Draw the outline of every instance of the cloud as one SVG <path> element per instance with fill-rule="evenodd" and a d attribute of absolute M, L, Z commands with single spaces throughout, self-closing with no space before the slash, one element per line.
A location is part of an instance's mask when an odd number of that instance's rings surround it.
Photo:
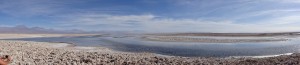
<path fill-rule="evenodd" d="M 288 26 L 300 27 L 300 26 L 296 24 L 300 24 L 300 18 L 299 20 L 300 15 L 289 15 L 291 16 L 286 16 L 274 17 L 272 18 L 259 21 L 260 22 L 256 24 L 270 25 L 268 26 L 272 25 L 275 26 L 279 26 L 290 27 Z"/>
<path fill-rule="evenodd" d="M 146 15 L 135 15 L 121 16 L 111 16 L 106 18 L 107 20 L 116 21 L 135 21 L 139 22 L 148 21 L 156 17 L 153 15 L 148 15 L 150 14 Z"/>
<path fill-rule="evenodd" d="M 56 11 L 55 7 L 56 8 L 58 7 L 56 2 L 51 1 L 47 1 L 43 0 L 45 1 L 39 0 L 8 0 L 6 1 L 1 1 L 0 7 L 0 11 L 7 14 L 16 16 L 27 15 L 31 16 L 32 15 L 41 15 L 50 14 Z"/>
<path fill-rule="evenodd" d="M 300 0 L 269 0 L 272 1 L 276 1 L 286 3 L 300 3 Z"/>
<path fill-rule="evenodd" d="M 271 20 L 275 22 L 272 23 L 281 24 L 291 24 L 300 23 L 300 16 L 285 16 L 287 17 L 282 17 Z"/>
<path fill-rule="evenodd" d="M 234 23 L 234 21 L 220 21 L 222 22 L 209 21 L 197 20 L 191 19 L 187 20 L 177 19 L 173 19 L 165 20 L 167 19 L 162 19 L 160 20 L 154 20 L 157 22 L 148 22 L 144 29 L 145 29 L 150 32 L 156 31 L 167 32 L 278 32 L 280 31 L 285 32 L 296 31 L 300 31 L 300 26 L 279 25 L 274 25 L 278 22 L 276 22 L 268 23 L 267 25 L 263 24 L 262 25 L 252 24 L 244 24 Z M 274 24 L 272 23 L 276 23 Z"/>
<path fill-rule="evenodd" d="M 128 31 L 137 30 L 147 32 L 273 32 L 284 31 L 288 32 L 293 31 L 300 31 L 300 26 L 292 26 L 291 25 L 286 23 L 296 23 L 298 19 L 299 21 L 298 16 L 296 16 L 284 17 L 272 20 L 265 21 L 265 23 L 259 22 L 261 23 L 248 23 L 250 24 L 235 23 L 235 21 L 231 20 L 213 21 L 198 19 L 183 19 L 169 18 L 157 16 L 151 14 L 139 15 L 107 15 L 99 14 L 97 15 L 93 14 L 91 15 L 73 16 L 76 18 L 71 18 L 70 21 L 66 21 L 64 24 L 69 25 L 66 27 L 87 27 L 84 29 L 91 29 L 96 30 L 94 29 L 105 30 L 119 30 Z M 290 22 L 290 21 L 294 21 L 295 22 Z"/>
<path fill-rule="evenodd" d="M 163 3 L 161 8 L 152 7 L 154 8 L 145 8 L 152 5 L 146 4 L 142 6 L 136 7 L 136 5 L 129 5 L 132 4 L 139 4 L 141 3 L 119 4 L 115 4 L 112 2 L 108 2 L 108 4 L 99 5 L 95 5 L 95 3 L 83 3 L 86 1 L 78 0 L 8 0 L 4 1 L 0 1 L 0 13 L 2 13 L 14 16 L 20 16 L 20 18 L 33 16 L 33 21 L 41 18 L 38 17 L 44 18 L 51 22 L 55 21 L 55 26 L 61 26 L 56 28 L 63 28 L 65 29 L 72 28 L 94 30 L 122 30 L 126 31 L 131 30 L 138 30 L 148 32 L 261 32 L 284 31 L 300 31 L 300 26 L 295 25 L 299 23 L 299 8 L 295 7 L 300 1 L 300 0 L 263 0 L 265 1 L 257 0 L 234 0 L 230 1 L 212 0 L 175 0 L 177 1 L 170 0 L 166 0 L 170 3 Z M 153 3 L 161 1 L 155 1 L 151 2 L 147 0 L 146 2 Z M 31 24 L 29 19 L 27 24 Z M 104 10 L 107 12 L 100 12 Z M 149 14 L 142 14 L 144 13 L 151 13 Z M 96 2 L 102 2 L 101 0 Z"/>
<path fill-rule="evenodd" d="M 103 24 L 108 25 L 118 25 L 123 26 L 119 23 L 124 23 L 128 22 L 126 23 L 135 22 L 144 22 L 149 21 L 155 18 L 155 16 L 149 14 L 145 15 L 134 15 L 118 16 L 111 15 L 101 14 L 89 14 L 83 15 L 79 14 L 81 15 L 77 15 L 63 16 L 67 18 L 66 22 L 63 22 L 67 25 L 70 23 L 74 23 L 73 24 L 74 25 L 83 25 L 88 26 L 99 25 Z M 72 24 L 70 24 L 71 26 Z"/>
<path fill-rule="evenodd" d="M 9 15 L 21 17 L 40 16 L 57 15 L 59 15 L 66 12 L 70 12 L 74 10 L 76 11 L 78 9 L 72 9 L 72 6 L 69 5 L 84 3 L 86 2 L 79 0 L 1 0 L 0 3 L 0 13 L 4 13 Z"/>
<path fill-rule="evenodd" d="M 278 18 L 281 17 L 294 16 L 298 16 L 299 13 L 300 15 L 299 11 L 300 13 L 300 9 L 273 9 L 271 10 L 254 11 L 251 11 L 247 13 L 243 13 L 232 17 L 229 19 L 234 20 L 241 20 L 246 19 L 250 20 L 249 19 L 253 21 L 257 21 L 264 22 L 259 20 L 261 19 L 266 19 L 267 20 Z M 259 19 L 256 18 L 261 18 Z"/>

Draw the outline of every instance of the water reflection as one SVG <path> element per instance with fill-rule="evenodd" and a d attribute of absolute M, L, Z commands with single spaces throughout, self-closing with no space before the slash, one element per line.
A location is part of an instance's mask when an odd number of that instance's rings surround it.
<path fill-rule="evenodd" d="M 296 42 L 300 42 L 298 38 L 288 41 L 275 42 L 271 42 L 241 43 L 206 43 L 184 42 L 164 42 L 146 41 L 141 39 L 137 36 L 113 37 L 115 36 L 82 36 L 80 37 L 59 37 L 37 38 L 33 38 L 13 39 L 14 40 L 37 41 L 40 42 L 63 42 L 74 43 L 75 45 L 82 46 L 102 46 L 114 49 L 115 50 L 123 51 L 138 52 L 150 52 L 168 55 L 183 56 L 189 56 L 189 57 L 193 56 L 218 57 L 239 56 L 250 56 L 265 55 L 282 54 L 284 53 L 299 52 L 299 47 L 298 47 L 300 44 Z"/>

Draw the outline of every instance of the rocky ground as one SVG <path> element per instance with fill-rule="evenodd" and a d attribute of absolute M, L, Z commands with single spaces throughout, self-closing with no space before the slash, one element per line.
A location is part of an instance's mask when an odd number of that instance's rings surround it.
<path fill-rule="evenodd" d="M 287 56 L 283 56 L 266 58 L 213 58 L 187 57 L 165 56 L 159 56 L 155 54 L 149 53 L 136 53 L 124 52 L 116 51 L 105 48 L 97 47 L 99 48 L 85 47 L 75 47 L 71 45 L 67 44 L 57 43 L 33 42 L 25 41 L 14 41 L 0 40 L 0 46 L 1 52 L 0 50 L 1 55 L 11 55 L 13 58 L 11 65 L 277 65 L 275 64 L 282 65 L 299 65 L 300 63 L 300 54 L 295 54 Z"/>

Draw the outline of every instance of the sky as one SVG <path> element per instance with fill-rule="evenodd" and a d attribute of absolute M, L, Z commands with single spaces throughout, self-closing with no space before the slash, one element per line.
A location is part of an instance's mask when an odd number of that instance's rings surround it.
<path fill-rule="evenodd" d="M 18 25 L 25 25 L 31 27 L 40 27 L 57 29 L 61 30 L 78 29 L 89 31 L 128 31 L 151 32 L 289 32 L 300 31 L 300 0 L 0 0 L 0 26 L 11 27 Z"/>

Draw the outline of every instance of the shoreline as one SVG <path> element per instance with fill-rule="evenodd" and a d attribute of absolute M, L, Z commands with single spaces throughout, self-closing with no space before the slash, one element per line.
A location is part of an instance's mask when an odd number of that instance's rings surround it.
<path fill-rule="evenodd" d="M 282 54 L 278 54 L 270 55 L 266 55 L 252 56 L 231 56 L 227 58 L 263 58 L 276 57 L 286 55 L 291 55 L 296 53 L 284 53 Z"/>
<path fill-rule="evenodd" d="M 73 48 L 75 50 L 95 50 L 108 49 L 115 52 L 119 52 L 134 53 L 148 53 L 152 54 L 156 56 L 169 57 L 184 57 L 186 56 L 179 56 L 167 55 L 155 53 L 145 52 L 133 52 L 119 51 L 104 47 L 100 47 L 86 46 L 78 46 L 72 43 L 62 42 L 44 42 L 46 43 L 50 43 L 51 45 L 51 47 L 56 48 Z M 262 58 L 275 57 L 285 55 L 291 55 L 295 53 L 284 53 L 282 54 L 278 54 L 266 55 L 250 56 L 237 56 L 221 57 L 211 57 L 214 58 Z M 188 58 L 198 58 L 196 57 L 186 57 Z M 17 40 L 11 40 L 14 41 L 19 41 Z M 28 41 L 31 42 L 36 42 L 34 41 Z M 100 48 L 102 49 L 99 49 Z"/>
<path fill-rule="evenodd" d="M 0 40 L 1 52 L 2 55 L 10 55 L 14 58 L 12 64 L 11 62 L 12 65 L 19 64 L 30 64 L 28 65 L 37 64 L 37 65 L 44 64 L 55 64 L 62 65 L 67 64 L 88 65 L 103 64 L 107 65 L 114 64 L 122 65 L 131 64 L 147 64 L 145 65 L 154 64 L 250 64 L 254 63 L 263 64 L 261 63 L 266 64 L 283 63 L 294 63 L 298 62 L 299 63 L 300 58 L 300 54 L 284 55 L 275 57 L 259 58 L 223 58 L 201 57 L 189 57 L 169 56 L 161 55 L 159 56 L 153 53 L 137 53 L 125 52 L 117 51 L 102 47 L 88 48 L 90 47 L 78 47 L 65 43 L 59 43 L 37 42 L 27 41 L 5 40 Z M 277 60 L 288 61 L 295 61 L 293 62 L 285 62 L 277 61 L 276 63 L 276 58 Z M 268 60 L 275 60 L 273 61 L 266 62 L 262 62 L 260 61 L 265 61 Z M 296 58 L 296 60 L 294 59 L 285 59 L 288 58 Z M 58 46 L 61 45 L 63 46 Z M 286 60 L 281 60 L 284 59 Z"/>
<path fill-rule="evenodd" d="M 0 55 L 9 55 L 13 57 L 13 61 L 12 61 L 11 65 L 21 65 L 25 64 L 32 65 L 42 65 L 46 64 L 61 65 L 94 65 L 98 64 L 109 65 L 151 65 L 155 64 L 178 65 L 184 65 L 182 64 L 189 65 L 201 64 L 212 65 L 224 65 L 222 64 L 236 65 L 247 64 L 245 65 L 254 64 L 268 64 L 266 65 L 283 64 L 285 65 L 290 64 L 300 64 L 300 53 L 295 53 L 288 55 L 280 55 L 276 56 L 259 58 L 239 57 L 227 57 L 223 58 L 205 57 L 189 57 L 171 56 L 145 52 L 128 52 L 118 51 L 103 47 L 83 47 L 70 44 L 72 43 L 56 42 L 40 42 L 28 41 L 8 40 L 0 40 Z M 0 36 L 1 39 L 5 38 L 5 35 Z M 25 37 L 12 36 L 18 38 L 23 38 Z M 27 35 L 31 38 L 33 36 Z"/>

